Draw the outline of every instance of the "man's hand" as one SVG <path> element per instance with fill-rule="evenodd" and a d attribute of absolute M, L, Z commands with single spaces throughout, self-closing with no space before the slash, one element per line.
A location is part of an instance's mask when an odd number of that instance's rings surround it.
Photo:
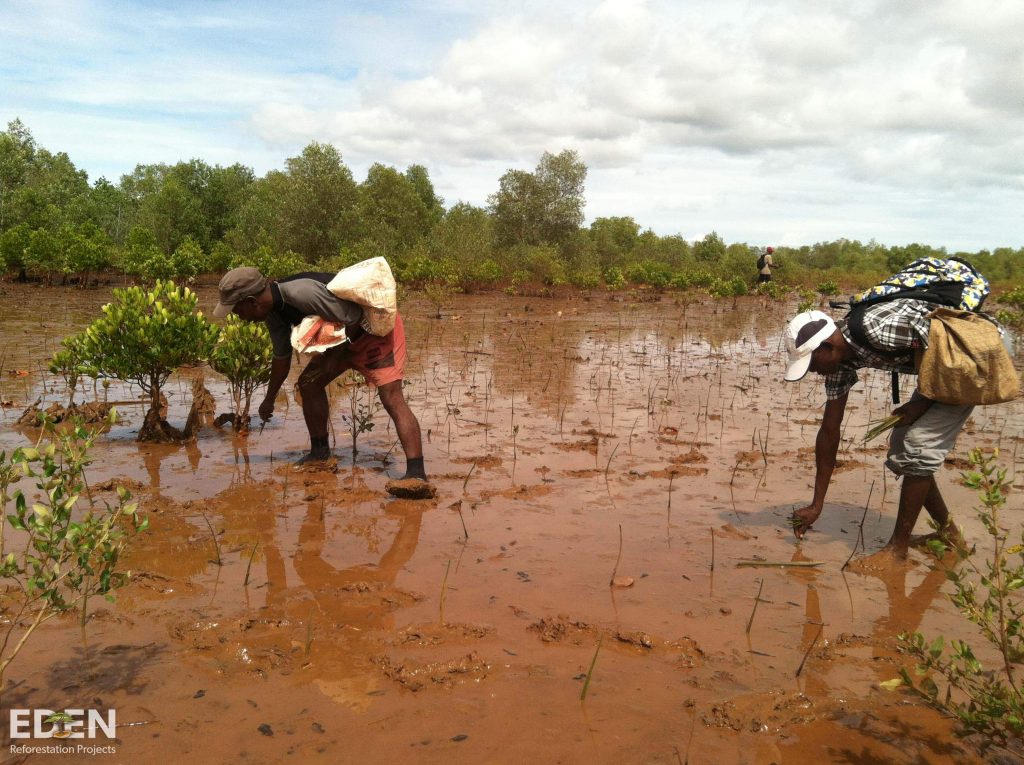
<path fill-rule="evenodd" d="M 258 409 L 258 413 L 261 419 L 265 422 L 273 417 L 274 405 L 274 399 L 264 399 Z"/>
<path fill-rule="evenodd" d="M 817 520 L 821 513 L 821 508 L 810 505 L 794 511 L 791 517 L 791 522 L 793 526 L 795 536 L 799 539 L 802 539 L 803 535 L 813 524 Z"/>
<path fill-rule="evenodd" d="M 931 406 L 933 401 L 929 399 L 920 398 L 914 399 L 899 407 L 893 410 L 892 415 L 902 417 L 897 427 L 905 427 L 911 425 L 925 413 Z"/>

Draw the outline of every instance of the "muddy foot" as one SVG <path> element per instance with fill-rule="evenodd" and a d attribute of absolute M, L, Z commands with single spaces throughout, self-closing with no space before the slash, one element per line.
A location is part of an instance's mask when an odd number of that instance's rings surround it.
<path fill-rule="evenodd" d="M 905 550 L 902 555 L 894 548 L 886 547 L 870 555 L 853 560 L 847 569 L 857 573 L 867 574 L 882 573 L 896 570 L 901 567 L 906 567 L 910 565 Z"/>
<path fill-rule="evenodd" d="M 313 449 L 294 463 L 295 467 L 314 469 L 329 469 L 336 466 L 336 461 L 329 449 Z"/>
<path fill-rule="evenodd" d="M 427 499 L 436 497 L 436 490 L 433 485 L 424 479 L 416 478 L 405 478 L 388 481 L 385 488 L 388 493 L 395 497 L 409 499 Z"/>

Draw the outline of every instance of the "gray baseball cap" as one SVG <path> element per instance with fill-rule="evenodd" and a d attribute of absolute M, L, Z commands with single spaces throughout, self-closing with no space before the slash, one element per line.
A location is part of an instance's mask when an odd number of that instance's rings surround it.
<path fill-rule="evenodd" d="M 231 270 L 222 277 L 219 284 L 219 301 L 213 312 L 213 317 L 222 318 L 231 313 L 235 305 L 246 298 L 261 294 L 266 287 L 267 281 L 257 268 L 251 267 L 240 267 Z"/>

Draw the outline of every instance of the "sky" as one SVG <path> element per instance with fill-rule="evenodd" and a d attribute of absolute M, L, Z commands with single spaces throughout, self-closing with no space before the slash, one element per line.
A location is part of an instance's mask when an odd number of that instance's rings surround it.
<path fill-rule="evenodd" d="M 335 145 L 359 181 L 375 161 L 397 167 L 424 164 L 444 202 L 485 205 L 508 169 L 534 170 L 544 152 L 577 151 L 588 168 L 585 217 L 630 216 L 643 228 L 696 240 L 714 229 L 726 242 L 796 246 L 843 238 L 893 245 L 915 242 L 965 251 L 1024 246 L 1024 6 L 1020 0 L 622 0 L 453 0 L 356 2 L 89 0 L 0 0 L 0 123 L 20 118 L 42 147 L 64 152 L 91 177 L 117 180 L 137 165 L 197 158 L 220 165 L 243 163 L 262 176 L 315 140 Z"/>

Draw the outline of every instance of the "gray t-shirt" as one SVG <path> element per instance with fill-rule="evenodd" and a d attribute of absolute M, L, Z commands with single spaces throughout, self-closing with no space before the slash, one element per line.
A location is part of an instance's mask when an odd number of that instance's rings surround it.
<path fill-rule="evenodd" d="M 274 307 L 265 320 L 273 346 L 274 356 L 278 358 L 290 356 L 292 352 L 291 339 L 291 330 L 306 317 L 316 315 L 330 321 L 351 325 L 359 322 L 363 314 L 362 307 L 353 302 L 341 299 L 329 291 L 324 280 L 330 281 L 334 274 L 317 274 L 295 276 L 274 283 Z"/>

